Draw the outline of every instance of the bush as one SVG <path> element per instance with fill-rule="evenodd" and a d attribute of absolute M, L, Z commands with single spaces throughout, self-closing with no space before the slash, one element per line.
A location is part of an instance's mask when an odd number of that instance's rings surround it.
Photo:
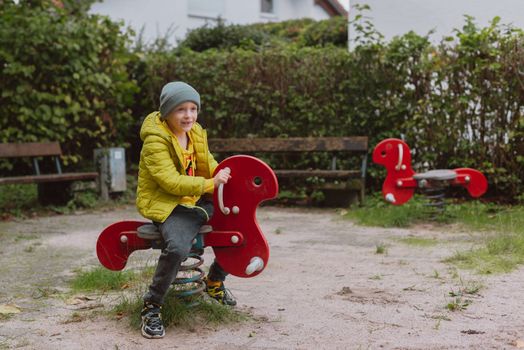
<path fill-rule="evenodd" d="M 337 16 L 327 20 L 320 21 L 317 23 L 307 27 L 302 36 L 303 46 L 320 46 L 333 45 L 341 47 L 347 47 L 348 35 L 348 23 L 346 18 L 341 16 Z"/>
<path fill-rule="evenodd" d="M 226 49 L 236 47 L 254 47 L 261 44 L 265 39 L 265 33 L 253 27 L 238 25 L 225 25 L 224 21 L 219 20 L 216 26 L 212 26 L 206 25 L 200 28 L 189 31 L 185 39 L 180 43 L 180 47 L 184 48 L 188 48 L 194 51 L 201 52 L 212 48 L 219 49 Z"/>
<path fill-rule="evenodd" d="M 188 48 L 194 51 L 200 52 L 210 49 L 230 49 L 241 48 L 253 50 L 258 50 L 264 47 L 279 46 L 292 43 L 300 47 L 333 45 L 347 48 L 347 21 L 345 17 L 338 16 L 327 20 L 317 21 L 308 18 L 280 22 L 260 23 L 245 25 L 227 25 L 220 19 L 215 27 L 207 25 L 190 31 L 186 37 L 180 44 L 180 48 Z"/>
<path fill-rule="evenodd" d="M 55 7 L 48 1 L 22 1 L 17 5 L 10 1 L 0 2 L 0 113 L 0 142 L 19 142 L 54 141 L 60 142 L 66 155 L 64 162 L 75 163 L 84 158 L 91 158 L 93 149 L 100 146 L 124 143 L 132 120 L 129 107 L 137 90 L 135 82 L 129 78 L 126 65 L 131 57 L 127 49 L 128 35 L 120 33 L 120 25 L 104 17 L 83 15 L 72 16 L 67 10 Z"/>

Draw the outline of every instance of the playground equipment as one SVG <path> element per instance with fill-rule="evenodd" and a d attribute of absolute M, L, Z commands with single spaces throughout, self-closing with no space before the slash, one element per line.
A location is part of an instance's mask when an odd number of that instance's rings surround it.
<path fill-rule="evenodd" d="M 411 154 L 408 145 L 402 140 L 393 138 L 389 138 L 378 143 L 373 152 L 373 161 L 378 164 L 383 165 L 387 171 L 387 175 L 382 188 L 382 193 L 385 200 L 395 205 L 401 205 L 410 200 L 417 188 L 421 189 L 427 195 L 429 199 L 433 201 L 433 205 L 441 208 L 444 204 L 443 200 L 445 188 L 449 186 L 461 186 L 465 188 L 472 197 L 479 197 L 486 192 L 488 185 L 487 181 L 484 175 L 477 170 L 469 168 L 445 169 L 432 170 L 422 173 L 415 173 L 411 166 Z"/>
<path fill-rule="evenodd" d="M 269 257 L 269 247 L 256 219 L 256 209 L 260 203 L 276 197 L 278 193 L 278 181 L 272 169 L 262 161 L 254 157 L 242 155 L 236 155 L 228 158 L 221 162 L 215 171 L 215 175 L 220 169 L 229 168 L 232 176 L 226 185 L 220 185 L 213 195 L 215 210 L 209 222 L 203 226 L 193 243 L 193 249 L 188 258 L 192 263 L 183 265 L 179 271 L 190 271 L 190 277 L 177 278 L 173 284 L 190 284 L 198 286 L 192 289 L 188 288 L 178 295 L 185 296 L 198 293 L 203 290 L 204 284 L 202 280 L 204 273 L 199 267 L 203 262 L 203 247 L 212 247 L 218 262 L 224 271 L 239 277 L 253 277 L 259 274 L 267 265 Z M 152 249 L 162 249 L 165 245 L 157 228 L 154 224 L 144 221 L 122 221 L 113 224 L 104 229 L 99 236 L 96 249 L 98 258 L 102 265 L 108 269 L 118 271 L 124 268 L 131 253 L 137 250 Z"/>

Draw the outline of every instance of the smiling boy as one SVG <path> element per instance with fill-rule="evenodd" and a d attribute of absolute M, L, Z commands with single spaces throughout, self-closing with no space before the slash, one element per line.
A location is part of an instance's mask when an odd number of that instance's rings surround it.
<path fill-rule="evenodd" d="M 141 215 L 153 221 L 158 227 L 166 246 L 162 251 L 149 290 L 144 296 L 144 307 L 142 311 L 142 335 L 147 338 L 162 338 L 165 334 L 161 313 L 161 309 L 166 293 L 176 277 L 182 263 L 188 255 L 192 246 L 192 242 L 198 233 L 201 226 L 207 222 L 213 213 L 213 203 L 200 197 L 205 194 L 212 194 L 215 188 L 228 182 L 230 175 L 225 168 L 212 177 L 217 164 L 208 148 L 206 131 L 197 123 L 198 113 L 200 109 L 200 96 L 194 88 L 185 82 L 170 82 L 163 87 L 160 98 L 160 111 L 153 112 L 146 117 L 141 127 L 140 136 L 143 142 L 140 158 L 136 206 Z M 224 287 L 223 282 L 227 274 L 215 261 L 211 266 L 206 281 L 206 290 L 210 296 L 224 304 L 235 305 L 235 301 Z"/>

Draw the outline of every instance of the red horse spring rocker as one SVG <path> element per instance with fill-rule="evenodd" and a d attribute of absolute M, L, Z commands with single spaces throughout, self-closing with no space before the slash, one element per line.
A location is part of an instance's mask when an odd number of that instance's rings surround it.
<path fill-rule="evenodd" d="M 385 200 L 395 205 L 401 205 L 410 200 L 417 188 L 430 190 L 434 189 L 438 190 L 448 185 L 465 187 L 469 194 L 473 197 L 479 197 L 486 192 L 488 185 L 487 181 L 484 175 L 477 170 L 469 168 L 446 169 L 432 170 L 422 173 L 415 173 L 411 166 L 411 154 L 408 145 L 400 139 L 390 138 L 382 141 L 375 147 L 372 157 L 374 162 L 384 166 L 388 172 L 382 188 L 382 193 Z"/>
<path fill-rule="evenodd" d="M 230 168 L 232 177 L 226 185 L 221 185 L 213 195 L 215 210 L 211 219 L 198 236 L 193 245 L 193 251 L 200 252 L 189 256 L 198 260 L 197 264 L 190 265 L 186 269 L 200 272 L 193 278 L 177 278 L 177 284 L 198 282 L 202 284 L 203 272 L 198 268 L 203 262 L 201 255 L 203 248 L 208 246 L 213 248 L 217 261 L 226 272 L 239 277 L 253 277 L 259 274 L 267 265 L 269 257 L 269 246 L 256 220 L 256 209 L 261 202 L 274 198 L 278 195 L 278 184 L 276 176 L 270 167 L 259 159 L 249 156 L 239 155 L 230 157 L 221 162 L 215 171 L 215 175 L 220 170 L 226 167 Z M 133 251 L 154 248 L 162 248 L 163 242 L 155 225 L 144 221 L 122 221 L 113 224 L 104 229 L 99 236 L 96 249 L 98 258 L 102 265 L 111 270 L 122 270 L 125 266 L 129 256 Z"/>

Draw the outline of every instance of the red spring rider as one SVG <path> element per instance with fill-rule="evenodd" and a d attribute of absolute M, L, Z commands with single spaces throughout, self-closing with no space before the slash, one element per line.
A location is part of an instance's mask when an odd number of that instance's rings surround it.
<path fill-rule="evenodd" d="M 383 165 L 387 171 L 387 175 L 382 188 L 382 193 L 386 201 L 396 205 L 401 205 L 409 200 L 413 195 L 416 188 L 427 189 L 425 190 L 438 189 L 450 185 L 464 187 L 472 197 L 479 197 L 486 192 L 488 185 L 487 181 L 484 175 L 477 170 L 469 168 L 445 169 L 431 170 L 424 173 L 415 173 L 411 166 L 411 154 L 408 145 L 402 140 L 393 138 L 389 138 L 382 141 L 376 146 L 373 152 L 373 161 L 378 164 Z"/>
<path fill-rule="evenodd" d="M 208 246 L 213 248 L 217 261 L 225 271 L 239 277 L 253 277 L 259 274 L 267 265 L 269 257 L 269 248 L 266 240 L 256 220 L 256 209 L 261 202 L 277 197 L 278 191 L 278 184 L 276 176 L 269 166 L 257 158 L 243 155 L 238 155 L 226 159 L 216 168 L 215 173 L 226 167 L 230 169 L 232 177 L 226 185 L 221 185 L 213 195 L 215 210 L 211 220 L 207 223 L 211 226 L 207 233 L 203 233 L 194 244 L 194 248 L 198 249 Z M 133 251 L 138 250 L 163 247 L 160 234 L 150 222 L 140 221 L 120 221 L 109 226 L 101 232 L 97 242 L 97 256 L 102 265 L 111 270 L 122 270 L 125 266 L 129 256 Z"/>

